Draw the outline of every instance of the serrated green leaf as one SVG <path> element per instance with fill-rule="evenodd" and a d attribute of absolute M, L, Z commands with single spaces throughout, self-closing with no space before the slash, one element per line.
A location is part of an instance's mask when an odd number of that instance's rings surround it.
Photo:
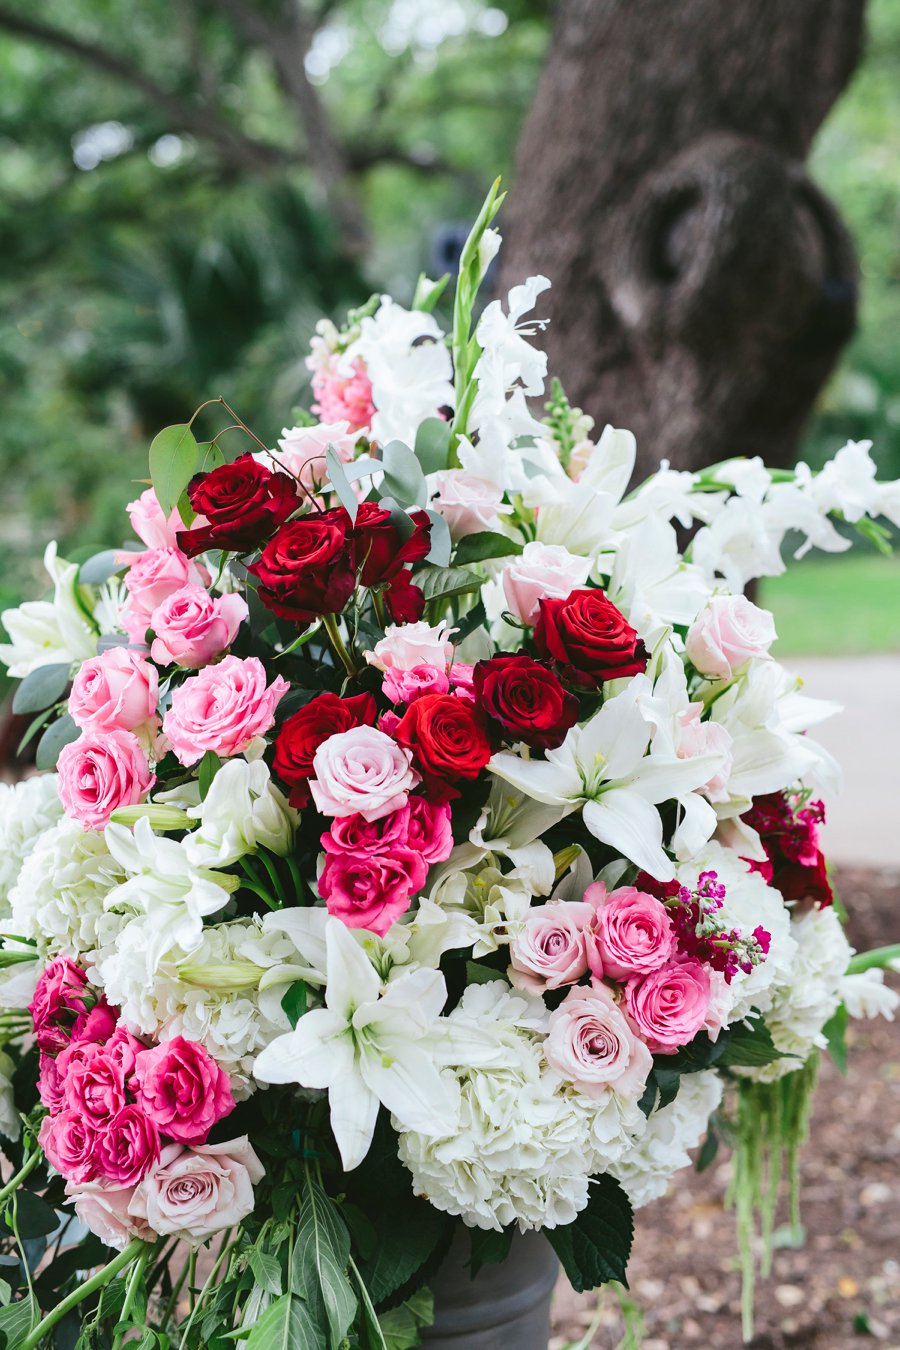
<path fill-rule="evenodd" d="M 465 569 L 455 567 L 443 568 L 429 566 L 417 570 L 415 574 L 415 582 L 422 589 L 426 601 L 480 591 L 482 584 L 481 579 L 475 574 Z"/>
<path fill-rule="evenodd" d="M 832 1059 L 842 1076 L 846 1076 L 848 1071 L 848 1058 L 846 1040 L 846 1033 L 849 1021 L 849 1015 L 845 1006 L 841 1004 L 830 1019 L 825 1024 L 822 1029 L 828 1043 L 828 1050 Z"/>
<path fill-rule="evenodd" d="M 282 1295 L 282 1273 L 281 1264 L 277 1258 L 269 1253 L 264 1253 L 255 1247 L 250 1250 L 249 1259 L 250 1268 L 257 1283 L 263 1290 L 276 1296 Z"/>
<path fill-rule="evenodd" d="M 372 1260 L 365 1265 L 365 1279 L 367 1290 L 376 1305 L 381 1306 L 397 1292 L 408 1285 L 428 1261 L 444 1236 L 447 1224 L 446 1216 L 425 1201 L 410 1196 L 409 1202 L 400 1207 L 395 1222 L 380 1228 L 378 1245 Z"/>
<path fill-rule="evenodd" d="M 38 769 L 44 771 L 55 769 L 60 752 L 67 745 L 77 740 L 81 736 L 81 731 L 67 712 L 49 726 L 42 736 L 37 746 L 35 762 Z"/>
<path fill-rule="evenodd" d="M 627 1287 L 626 1270 L 633 1238 L 633 1221 L 631 1205 L 625 1192 L 615 1179 L 607 1174 L 591 1180 L 588 1204 L 571 1224 L 546 1231 L 546 1235 L 557 1254 L 574 1289 L 583 1292 L 611 1281 L 618 1281 Z"/>
<path fill-rule="evenodd" d="M 178 503 L 179 499 L 198 469 L 200 461 L 200 448 L 190 427 L 184 423 L 163 428 L 151 443 L 149 454 L 150 474 L 156 496 L 162 510 L 167 517 Z"/>
<path fill-rule="evenodd" d="M 427 475 L 445 470 L 448 466 L 449 450 L 452 431 L 450 423 L 438 418 L 428 418 L 420 425 L 416 434 L 415 445 L 415 455 L 423 471 Z"/>
<path fill-rule="evenodd" d="M 523 548 L 523 544 L 496 532 L 485 531 L 463 537 L 457 544 L 454 561 L 458 565 L 466 565 L 490 559 L 521 555 Z"/>
<path fill-rule="evenodd" d="M 23 678 L 14 695 L 12 709 L 16 715 L 28 714 L 40 712 L 51 706 L 60 700 L 69 682 L 70 662 L 49 664 L 39 667 Z"/>
<path fill-rule="evenodd" d="M 770 1033 L 762 1019 L 757 1019 L 750 1028 L 740 1022 L 728 1029 L 722 1054 L 718 1058 L 718 1063 L 723 1066 L 740 1067 L 756 1067 L 789 1057 L 778 1051 L 774 1044 Z"/>
<path fill-rule="evenodd" d="M 260 1317 L 246 1342 L 247 1350 L 322 1350 L 326 1343 L 323 1329 L 317 1326 L 308 1307 L 302 1299 L 293 1294 L 288 1293 L 277 1299 Z"/>
<path fill-rule="evenodd" d="M 484 1264 L 501 1264 L 508 1256 L 512 1241 L 514 1229 L 509 1227 L 500 1231 L 472 1228 L 469 1232 L 471 1253 L 469 1266 L 473 1278 Z"/>
<path fill-rule="evenodd" d="M 390 495 L 403 506 L 423 506 L 427 498 L 427 487 L 422 467 L 414 452 L 402 442 L 394 440 L 388 443 L 384 448 L 382 454 L 382 461 L 384 472 L 382 487 L 383 494 Z"/>
<path fill-rule="evenodd" d="M 338 1350 L 356 1313 L 357 1301 L 347 1277 L 350 1248 L 349 1233 L 335 1205 L 318 1184 L 310 1179 L 305 1187 L 292 1264 L 292 1288 L 303 1296 L 312 1308 L 320 1297 L 323 1302 L 329 1330 L 329 1344 L 332 1350 Z"/>

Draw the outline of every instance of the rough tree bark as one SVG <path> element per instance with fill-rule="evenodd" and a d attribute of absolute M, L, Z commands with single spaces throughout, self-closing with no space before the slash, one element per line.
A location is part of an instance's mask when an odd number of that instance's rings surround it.
<path fill-rule="evenodd" d="M 852 244 L 834 208 L 810 180 L 802 166 L 813 136 L 855 67 L 860 54 L 865 0 L 560 0 L 552 48 L 519 146 L 517 171 L 506 217 L 503 282 L 540 270 L 551 278 L 547 347 L 573 401 L 598 419 L 635 430 L 644 472 L 666 457 L 676 466 L 693 467 L 735 454 L 762 454 L 771 464 L 788 462 L 814 398 L 855 326 L 856 268 Z"/>

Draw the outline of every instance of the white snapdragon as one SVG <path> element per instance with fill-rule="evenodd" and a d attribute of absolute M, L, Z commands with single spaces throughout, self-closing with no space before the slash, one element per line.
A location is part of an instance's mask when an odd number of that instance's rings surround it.
<path fill-rule="evenodd" d="M 438 415 L 438 410 L 454 403 L 451 357 L 442 332 L 433 316 L 417 310 L 406 310 L 384 295 L 378 310 L 361 321 L 359 335 L 348 347 L 340 359 L 341 368 L 351 370 L 356 359 L 363 359 L 372 387 L 372 399 L 375 409 L 371 429 L 373 438 L 384 444 L 396 439 L 412 446 L 420 423 Z"/>
<path fill-rule="evenodd" d="M 11 640 L 9 644 L 0 644 L 0 661 L 8 667 L 9 675 L 15 678 L 23 678 L 43 665 L 79 662 L 95 654 L 97 629 L 82 602 L 84 592 L 77 587 L 78 566 L 57 557 L 57 543 L 51 542 L 44 553 L 44 565 L 53 583 L 54 593 L 52 600 L 26 601 L 19 607 L 5 610 L 0 617 Z"/>
<path fill-rule="evenodd" d="M 14 785 L 0 783 L 0 916 L 8 913 L 8 897 L 25 860 L 44 834 L 62 817 L 63 809 L 57 792 L 57 777 L 54 773 L 32 777 Z"/>
<path fill-rule="evenodd" d="M 198 827 L 184 840 L 184 851 L 190 863 L 203 867 L 223 867 L 235 862 L 244 855 L 264 848 L 279 856 L 285 856 L 290 850 L 300 814 L 290 806 L 286 797 L 272 782 L 268 766 L 260 759 L 250 763 L 238 758 L 224 763 L 213 779 L 204 801 L 189 808 L 187 814 L 199 822 Z"/>

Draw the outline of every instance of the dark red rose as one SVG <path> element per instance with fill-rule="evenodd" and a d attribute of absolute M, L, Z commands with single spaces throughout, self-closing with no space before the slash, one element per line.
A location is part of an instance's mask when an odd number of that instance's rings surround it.
<path fill-rule="evenodd" d="M 413 583 L 409 572 L 401 571 L 391 579 L 384 593 L 385 602 L 391 619 L 397 624 L 417 622 L 422 619 L 425 607 L 425 598 L 421 588 Z"/>
<path fill-rule="evenodd" d="M 391 511 L 375 503 L 365 502 L 359 506 L 352 532 L 354 565 L 360 572 L 361 585 L 370 587 L 389 580 L 399 573 L 404 564 L 420 561 L 429 553 L 431 522 L 425 510 L 414 512 L 411 517 L 415 527 L 412 534 L 404 540 L 399 529 L 391 520 Z"/>
<path fill-rule="evenodd" d="M 312 762 L 318 746 L 331 736 L 361 725 L 374 725 L 377 715 L 376 703 L 371 693 L 364 693 L 348 698 L 341 698 L 329 691 L 317 696 L 285 721 L 276 739 L 273 768 L 278 777 L 290 788 L 290 803 L 296 807 L 306 807 L 310 798 L 308 780 L 312 775 Z"/>
<path fill-rule="evenodd" d="M 644 671 L 647 663 L 647 653 L 637 633 L 601 589 L 578 589 L 564 599 L 540 599 L 540 614 L 534 633 L 534 641 L 540 655 L 557 660 L 577 683 L 586 686 L 599 684 L 606 680 L 631 676 Z"/>
<path fill-rule="evenodd" d="M 258 595 L 265 606 L 282 617 L 305 623 L 323 615 L 340 612 L 354 590 L 355 575 L 347 533 L 350 517 L 342 509 L 306 515 L 283 526 L 265 548 L 259 560 L 247 569 L 259 580 Z"/>
<path fill-rule="evenodd" d="M 475 706 L 450 694 L 428 694 L 419 698 L 410 705 L 393 733 L 396 741 L 410 750 L 429 788 L 429 794 L 438 800 L 460 795 L 452 786 L 457 779 L 474 780 L 490 759 L 493 749 L 484 716 Z"/>
<path fill-rule="evenodd" d="M 186 531 L 178 531 L 178 548 L 191 557 L 212 548 L 246 553 L 263 542 L 299 508 L 300 503 L 295 482 L 285 474 L 275 472 L 254 460 L 253 455 L 247 454 L 192 480 L 187 491 L 193 511 L 207 519 L 208 524 Z"/>
<path fill-rule="evenodd" d="M 507 733 L 507 739 L 522 741 L 533 747 L 545 749 L 558 747 L 564 739 L 567 731 L 577 722 L 580 710 L 577 698 L 565 690 L 556 675 L 545 666 L 526 655 L 507 655 L 481 661 L 475 665 L 473 680 L 477 701 L 482 710 Z"/>

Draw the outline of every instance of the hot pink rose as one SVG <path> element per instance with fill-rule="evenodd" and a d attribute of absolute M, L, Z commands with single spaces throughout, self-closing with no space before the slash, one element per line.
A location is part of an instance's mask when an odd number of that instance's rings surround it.
<path fill-rule="evenodd" d="M 625 992 L 625 1009 L 632 1024 L 653 1053 L 673 1054 L 692 1040 L 704 1025 L 709 1007 L 711 989 L 708 968 L 698 960 L 691 958 L 671 962 L 660 969 L 629 980 Z"/>
<path fill-rule="evenodd" d="M 370 822 L 360 814 L 333 818 L 330 831 L 321 835 L 321 845 L 328 853 L 347 853 L 355 855 L 386 852 L 396 846 L 405 846 L 409 834 L 410 814 L 408 805 L 387 815 Z"/>
<path fill-rule="evenodd" d="M 312 377 L 312 390 L 317 402 L 312 405 L 312 410 L 326 423 L 346 422 L 353 433 L 369 428 L 375 410 L 372 398 L 372 385 L 362 359 L 356 359 L 347 373 L 340 370 L 338 354 L 329 354 L 319 365 Z"/>
<path fill-rule="evenodd" d="M 233 1110 L 235 1104 L 228 1077 L 199 1043 L 177 1036 L 137 1055 L 134 1071 L 137 1103 L 165 1136 L 186 1143 L 202 1143 L 215 1123 Z"/>
<path fill-rule="evenodd" d="M 380 854 L 329 853 L 318 881 L 319 892 L 325 898 L 328 911 L 350 928 L 364 928 L 383 937 L 392 925 L 409 907 L 411 897 L 424 884 L 427 874 L 427 865 L 421 855 L 406 847 L 393 847 L 389 852 Z"/>
<path fill-rule="evenodd" d="M 501 576 L 502 586 L 509 610 L 523 623 L 533 625 L 540 616 L 540 599 L 565 599 L 575 590 L 585 585 L 590 568 L 590 559 L 572 554 L 562 546 L 531 542 L 525 546 L 521 555 L 505 565 Z"/>
<path fill-rule="evenodd" d="M 143 1043 L 131 1034 L 123 1024 L 119 1024 L 111 1038 L 107 1042 L 105 1047 L 108 1054 L 121 1068 L 126 1086 L 129 1090 L 133 1090 L 132 1080 L 137 1056 L 148 1048 Z"/>
<path fill-rule="evenodd" d="M 28 1008 L 32 1018 L 36 1042 L 40 1051 L 53 1054 L 64 1049 L 69 1043 L 74 1025 L 85 1013 L 85 1002 L 90 999 L 86 974 L 68 958 L 57 958 L 46 966 L 37 981 L 34 997 Z"/>
<path fill-rule="evenodd" d="M 332 446 L 341 462 L 350 463 L 354 457 L 358 434 L 350 432 L 348 420 L 340 420 L 335 422 L 283 429 L 278 445 L 281 454 L 277 459 L 277 465 L 312 491 L 317 490 L 329 477 L 325 454 L 327 448 Z M 276 456 L 256 456 L 271 469 L 276 462 Z"/>
<path fill-rule="evenodd" d="M 169 514 L 167 518 L 164 514 L 153 488 L 147 488 L 136 500 L 128 504 L 127 508 L 132 528 L 140 540 L 150 549 L 175 549 L 177 542 L 177 532 L 187 528 L 176 506 Z"/>
<path fill-rule="evenodd" d="M 257 657 L 242 659 L 227 655 L 219 664 L 207 667 L 175 689 L 170 708 L 164 718 L 163 729 L 178 760 L 186 767 L 198 762 L 208 750 L 226 758 L 241 753 L 255 737 L 264 735 L 274 724 L 276 706 L 290 686 L 280 675 L 267 688 L 265 668 Z"/>
<path fill-rule="evenodd" d="M 122 625 L 134 643 L 143 643 L 153 612 L 169 595 L 189 584 L 202 584 L 204 576 L 199 567 L 176 547 L 151 548 L 138 556 L 124 576 L 124 582 L 130 596 L 130 603 L 121 615 Z"/>
<path fill-rule="evenodd" d="M 515 935 L 510 942 L 510 981 L 515 987 L 537 993 L 577 982 L 588 970 L 585 929 L 593 917 L 593 908 L 582 902 L 555 901 L 545 905 L 532 907 L 525 916 L 523 930 Z"/>
<path fill-rule="evenodd" d="M 91 1182 L 98 1176 L 97 1157 L 98 1136 L 94 1125 L 79 1111 L 68 1108 L 53 1116 L 45 1117 L 41 1125 L 38 1141 L 52 1167 L 67 1180 L 79 1183 Z"/>
<path fill-rule="evenodd" d="M 117 1021 L 117 1013 L 110 1007 L 105 997 L 101 997 L 90 1010 L 82 1014 L 75 1023 L 72 1034 L 73 1042 L 93 1042 L 102 1043 L 107 1042 L 115 1030 Z"/>
<path fill-rule="evenodd" d="M 440 472 L 437 476 L 438 494 L 432 504 L 447 523 L 451 536 L 455 541 L 467 535 L 484 531 L 494 531 L 498 527 L 500 514 L 511 510 L 502 504 L 503 491 L 493 482 L 474 476 L 465 470 L 455 469 Z"/>
<path fill-rule="evenodd" d="M 623 887 L 608 894 L 602 883 L 595 883 L 588 887 L 584 898 L 594 912 L 588 940 L 588 957 L 592 971 L 597 976 L 603 975 L 620 980 L 659 969 L 673 957 L 677 948 L 677 938 L 668 913 L 660 900 L 633 887 Z"/>
<path fill-rule="evenodd" d="M 425 693 L 446 693 L 449 689 L 449 679 L 444 669 L 432 666 L 422 665 L 409 670 L 390 669 L 385 672 L 383 691 L 386 697 L 393 703 L 408 704 Z"/>
<path fill-rule="evenodd" d="M 241 623 L 247 618 L 249 611 L 246 601 L 239 595 L 231 593 L 214 598 L 203 586 L 188 585 L 169 595 L 151 614 L 150 626 L 155 634 L 150 656 L 161 665 L 175 664 L 187 668 L 199 668 L 218 658 L 234 641 Z"/>
<path fill-rule="evenodd" d="M 102 732 L 114 728 L 133 730 L 147 723 L 156 713 L 158 697 L 158 672 L 141 654 L 124 647 L 114 647 L 84 662 L 74 680 L 68 703 L 68 711 L 79 728 Z"/>
<path fill-rule="evenodd" d="M 78 740 L 65 746 L 60 753 L 57 766 L 59 796 L 67 815 L 79 821 L 87 829 L 103 830 L 116 808 L 138 804 L 156 781 L 140 743 L 132 732 L 118 729 L 111 729 L 101 732 L 84 732 Z"/>
<path fill-rule="evenodd" d="M 448 672 L 450 682 L 453 687 L 453 692 L 461 696 L 468 696 L 473 702 L 475 698 L 474 687 L 474 666 L 469 664 L 454 660 Z"/>
<path fill-rule="evenodd" d="M 82 1184 L 71 1182 L 66 1184 L 66 1194 L 74 1203 L 75 1215 L 105 1244 L 121 1250 L 135 1237 L 148 1242 L 155 1241 L 156 1234 L 146 1221 L 135 1217 L 128 1211 L 136 1189 L 132 1186 L 121 1187 L 104 1179 Z"/>
<path fill-rule="evenodd" d="M 408 801 L 409 817 L 407 843 L 430 865 L 445 861 L 453 850 L 452 822 L 451 809 L 448 803 L 432 802 L 421 796 L 411 796 Z"/>
<path fill-rule="evenodd" d="M 752 658 L 769 658 L 768 649 L 777 636 L 772 615 L 754 604 L 743 595 L 713 596 L 691 627 L 686 638 L 686 653 L 699 672 L 711 678 L 730 680 L 735 671 Z"/>
<path fill-rule="evenodd" d="M 392 626 L 387 627 L 385 635 L 366 656 L 368 662 L 384 672 L 390 671 L 408 671 L 423 665 L 446 668 L 453 655 L 453 648 L 449 638 L 450 631 L 446 623 L 432 626 L 423 621 Z"/>
<path fill-rule="evenodd" d="M 254 1204 L 253 1186 L 263 1178 L 265 1171 L 245 1135 L 244 1136 L 221 1144 L 189 1149 L 174 1145 L 165 1148 L 158 1163 L 137 1187 L 129 1207 L 130 1214 L 157 1234 L 177 1237 L 196 1247 L 214 1233 L 236 1226 L 252 1212 Z"/>
<path fill-rule="evenodd" d="M 160 1148 L 158 1132 L 152 1120 L 137 1105 L 126 1105 L 98 1136 L 96 1150 L 97 1168 L 109 1180 L 124 1186 L 136 1184 L 158 1159 Z"/>
<path fill-rule="evenodd" d="M 544 1051 L 548 1063 L 564 1078 L 573 1083 L 580 1093 L 591 1098 L 600 1098 L 609 1087 L 622 1097 L 637 1101 L 643 1092 L 652 1064 L 652 1057 L 647 1047 L 634 1033 L 606 987 L 599 984 L 591 988 L 573 988 L 551 1016 Z"/>
<path fill-rule="evenodd" d="M 694 703 L 678 716 L 676 753 L 680 759 L 688 759 L 714 753 L 722 756 L 722 765 L 699 790 L 705 794 L 712 803 L 728 800 L 727 784 L 733 767 L 733 739 L 725 727 L 716 722 L 701 719 L 703 704 Z"/>
<path fill-rule="evenodd" d="M 95 1129 L 103 1130 L 126 1103 L 122 1069 L 100 1044 L 92 1043 L 80 1043 L 74 1048 L 78 1053 L 67 1051 L 68 1061 L 59 1067 L 64 1076 L 65 1099 L 67 1108 L 81 1113 Z"/>
<path fill-rule="evenodd" d="M 314 776 L 309 785 L 316 806 L 324 815 L 339 816 L 358 814 L 371 821 L 405 807 L 410 790 L 419 783 L 419 776 L 411 766 L 412 754 L 383 732 L 371 726 L 361 726 L 331 736 L 317 748 L 313 761 Z"/>
<path fill-rule="evenodd" d="M 47 1107 L 51 1114 L 55 1114 L 63 1109 L 65 1101 L 64 1085 L 59 1071 L 56 1057 L 42 1052 L 39 1057 L 39 1094 L 42 1104 Z"/>

